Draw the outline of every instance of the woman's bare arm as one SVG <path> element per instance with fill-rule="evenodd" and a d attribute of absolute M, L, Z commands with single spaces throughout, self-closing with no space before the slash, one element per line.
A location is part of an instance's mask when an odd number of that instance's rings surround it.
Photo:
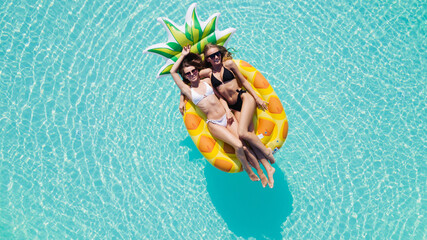
<path fill-rule="evenodd" d="M 177 72 L 179 67 L 183 60 L 185 56 L 187 56 L 190 51 L 191 46 L 187 46 L 183 48 L 181 56 L 179 57 L 172 67 L 170 71 L 170 73 L 177 86 L 180 88 L 182 94 L 184 94 L 187 98 L 191 98 L 191 94 L 190 87 L 182 81 L 182 80 L 178 72 Z"/>
<path fill-rule="evenodd" d="M 254 98 L 258 106 L 259 107 L 263 110 L 266 110 L 267 108 L 267 102 L 263 101 L 256 93 L 256 92 L 251 85 L 246 79 L 243 75 L 239 70 L 237 65 L 231 60 L 226 60 L 228 61 L 224 62 L 224 66 L 232 70 L 235 75 L 241 83 L 245 88 Z"/>
<path fill-rule="evenodd" d="M 201 79 L 207 78 L 211 78 L 210 77 L 212 70 L 209 68 L 205 68 L 207 69 L 201 69 L 203 70 L 199 71 L 199 75 Z"/>
<path fill-rule="evenodd" d="M 179 110 L 182 115 L 184 115 L 185 111 L 186 111 L 185 106 L 186 102 L 186 98 L 184 94 L 182 92 L 180 95 Z"/>

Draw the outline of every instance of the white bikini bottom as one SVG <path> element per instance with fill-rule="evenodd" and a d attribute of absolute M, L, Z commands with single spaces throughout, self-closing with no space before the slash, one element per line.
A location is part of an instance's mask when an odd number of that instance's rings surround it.
<path fill-rule="evenodd" d="M 212 120 L 208 119 L 206 122 L 207 125 L 210 121 L 211 122 L 218 125 L 225 127 L 227 126 L 227 118 L 225 113 L 222 118 L 218 120 Z"/>

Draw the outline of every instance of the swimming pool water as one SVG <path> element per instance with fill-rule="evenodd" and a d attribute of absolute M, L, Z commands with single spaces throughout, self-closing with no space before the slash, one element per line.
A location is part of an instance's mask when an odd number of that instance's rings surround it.
<path fill-rule="evenodd" d="M 249 62 L 263 73 L 281 99 L 289 120 L 289 136 L 276 156 L 275 189 L 263 189 L 260 184 L 250 182 L 244 174 L 225 174 L 208 165 L 188 136 L 178 110 L 178 91 L 170 77 L 156 79 L 155 75 L 164 62 L 160 57 L 141 53 L 147 46 L 166 41 L 166 33 L 155 18 L 167 17 L 181 25 L 191 1 L 10 1 L 0 3 L 0 239 L 70 238 L 75 239 L 282 239 L 426 239 L 426 179 L 426 61 L 426 4 L 421 1 L 373 1 L 365 2 L 343 1 L 322 2 L 316 1 L 198 1 L 197 13 L 203 21 L 216 12 L 221 12 L 217 28 L 235 27 L 237 31 L 227 45 L 234 49 L 235 57 Z"/>

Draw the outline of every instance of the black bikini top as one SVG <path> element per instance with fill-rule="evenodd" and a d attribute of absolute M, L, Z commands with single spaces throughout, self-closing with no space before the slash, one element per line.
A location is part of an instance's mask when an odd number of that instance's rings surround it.
<path fill-rule="evenodd" d="M 224 67 L 223 77 L 223 81 L 218 80 L 212 73 L 211 78 L 211 82 L 213 87 L 216 88 L 219 86 L 232 80 L 236 78 L 235 77 L 233 73 L 231 71 Z"/>

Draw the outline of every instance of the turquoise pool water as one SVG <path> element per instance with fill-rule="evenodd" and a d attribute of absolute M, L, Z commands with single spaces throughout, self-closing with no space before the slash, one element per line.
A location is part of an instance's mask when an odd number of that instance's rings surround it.
<path fill-rule="evenodd" d="M 275 189 L 263 189 L 259 183 L 249 182 L 244 174 L 224 174 L 207 164 L 188 136 L 178 110 L 178 92 L 170 77 L 156 79 L 155 75 L 165 61 L 160 57 L 141 53 L 147 46 L 166 41 L 166 33 L 155 18 L 166 17 L 182 25 L 190 1 L 28 1 L 11 0 L 0 3 L 0 239 L 282 239 L 426 239 L 426 125 L 427 31 L 426 4 L 422 1 L 337 1 L 326 3 L 319 1 L 199 1 L 197 11 L 203 21 L 216 12 L 221 12 L 218 24 L 219 29 L 237 28 L 228 45 L 236 50 L 235 57 L 246 60 L 263 72 L 282 100 L 289 120 L 289 134 L 285 145 L 276 154 Z"/>

